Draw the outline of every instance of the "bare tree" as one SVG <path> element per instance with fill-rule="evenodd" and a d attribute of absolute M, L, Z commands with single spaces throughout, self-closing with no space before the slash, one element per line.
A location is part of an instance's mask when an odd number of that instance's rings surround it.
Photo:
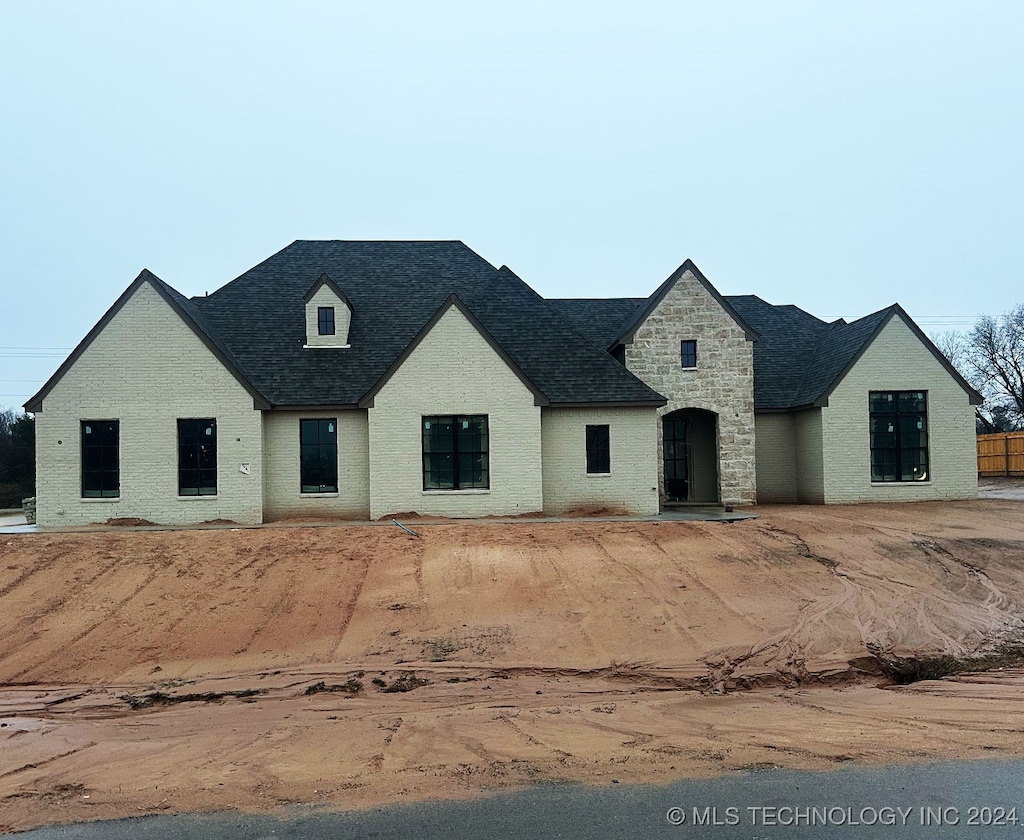
<path fill-rule="evenodd" d="M 932 337 L 936 346 L 973 387 L 985 397 L 985 404 L 976 410 L 979 429 L 988 432 L 1007 431 L 1024 427 L 1024 303 L 998 318 L 983 315 L 968 334 L 950 330 Z"/>
<path fill-rule="evenodd" d="M 971 352 L 968 360 L 986 397 L 990 412 L 998 410 L 1016 427 L 1024 427 L 1024 303 L 997 319 L 987 316 L 981 317 L 969 335 Z"/>

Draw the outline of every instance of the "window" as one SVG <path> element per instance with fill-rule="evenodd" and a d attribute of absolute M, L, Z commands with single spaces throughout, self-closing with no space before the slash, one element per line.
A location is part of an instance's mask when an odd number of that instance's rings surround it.
<path fill-rule="evenodd" d="M 333 419 L 322 419 L 300 420 L 300 480 L 302 493 L 319 493 L 338 492 L 337 474 L 337 420 Z"/>
<path fill-rule="evenodd" d="M 334 307 L 318 307 L 318 334 L 331 336 L 335 335 L 335 311 Z"/>
<path fill-rule="evenodd" d="M 484 415 L 467 416 L 426 416 L 422 418 L 423 488 L 429 490 L 488 489 L 489 485 L 488 417 Z"/>
<path fill-rule="evenodd" d="M 211 496 L 217 494 L 217 440 L 215 419 L 178 419 L 178 496 Z"/>
<path fill-rule="evenodd" d="M 588 474 L 606 474 L 610 473 L 609 425 L 586 425 L 586 461 Z"/>
<path fill-rule="evenodd" d="M 902 392 L 869 392 L 871 467 L 871 481 L 876 482 L 900 482 L 929 480 L 926 392 L 918 391 Z"/>
<path fill-rule="evenodd" d="M 697 368 L 697 359 L 696 352 L 697 344 L 696 340 L 683 340 L 681 343 L 681 368 Z"/>
<path fill-rule="evenodd" d="M 82 462 L 81 498 L 119 498 L 119 420 L 96 421 L 86 420 L 81 422 L 81 456 Z"/>

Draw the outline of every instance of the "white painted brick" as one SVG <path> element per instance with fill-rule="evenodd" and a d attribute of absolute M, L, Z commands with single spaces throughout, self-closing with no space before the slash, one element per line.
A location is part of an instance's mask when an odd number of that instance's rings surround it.
<path fill-rule="evenodd" d="M 829 398 L 828 406 L 822 409 L 824 476 L 824 500 L 829 503 L 875 501 L 897 501 L 977 498 L 977 470 L 974 411 L 965 392 L 898 315 L 890 321 Z M 927 391 L 929 438 L 930 481 L 872 484 L 870 477 L 870 452 L 868 395 L 870 391 L 912 391 Z"/>
<path fill-rule="evenodd" d="M 47 526 L 88 524 L 112 518 L 137 517 L 163 524 L 189 524 L 215 519 L 228 519 L 247 524 L 262 522 L 262 421 L 250 395 L 150 285 L 144 282 L 42 402 L 42 410 L 36 413 L 38 523 Z M 218 496 L 179 499 L 177 493 L 177 418 L 217 418 Z M 81 499 L 80 420 L 120 421 L 120 498 L 116 500 Z M 239 472 L 241 463 L 249 464 L 249 475 Z"/>
<path fill-rule="evenodd" d="M 373 408 L 368 410 L 370 465 L 370 514 L 375 519 L 390 513 L 413 511 L 423 514 L 464 517 L 535 512 L 542 510 L 541 415 L 531 392 L 457 308 L 449 308 L 376 396 Z M 423 491 L 422 484 L 422 416 L 432 415 L 487 414 L 489 419 L 490 490 L 462 492 Z"/>
<path fill-rule="evenodd" d="M 264 412 L 265 494 L 265 516 L 268 520 L 294 516 L 356 519 L 366 519 L 369 515 L 369 448 L 367 413 L 365 409 L 340 411 L 335 410 L 303 411 L 277 410 Z M 301 494 L 300 449 L 300 419 L 337 419 L 338 469 L 338 492 L 334 494 Z"/>
<path fill-rule="evenodd" d="M 582 506 L 612 507 L 640 515 L 654 515 L 659 509 L 657 444 L 657 416 L 651 408 L 616 408 L 574 409 L 553 407 L 543 409 L 541 417 L 543 456 L 544 511 L 550 514 L 557 514 Z M 609 428 L 610 458 L 610 475 L 588 475 L 586 471 L 586 428 L 587 424 L 607 424 Z"/>

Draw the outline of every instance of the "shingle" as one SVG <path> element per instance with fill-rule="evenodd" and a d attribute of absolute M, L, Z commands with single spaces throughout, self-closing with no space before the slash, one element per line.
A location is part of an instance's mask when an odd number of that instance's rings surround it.
<path fill-rule="evenodd" d="M 664 398 L 645 384 L 568 322 L 531 288 L 504 266 L 490 285 L 465 299 L 466 304 L 520 368 L 552 403 L 624 402 L 665 403 Z"/>
<path fill-rule="evenodd" d="M 648 298 L 612 298 L 608 299 L 547 299 L 548 305 L 573 325 L 597 346 L 606 349 L 618 338 L 624 328 L 636 315 L 643 305 L 647 303 Z"/>
<path fill-rule="evenodd" d="M 191 299 L 195 309 L 256 387 L 274 406 L 353 405 L 373 386 L 451 294 L 457 294 L 523 371 L 552 402 L 658 401 L 662 398 L 591 344 L 509 270 L 500 272 L 460 242 L 385 242 L 297 241 L 209 296 Z M 322 273 L 327 273 L 352 303 L 349 350 L 304 350 L 305 326 L 304 295 Z"/>

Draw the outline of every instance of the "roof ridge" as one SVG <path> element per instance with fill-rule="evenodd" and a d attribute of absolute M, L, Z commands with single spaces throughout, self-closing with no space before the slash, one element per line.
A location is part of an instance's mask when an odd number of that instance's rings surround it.
<path fill-rule="evenodd" d="M 502 265 L 498 270 L 499 277 L 503 271 L 508 273 L 534 294 L 556 318 L 568 327 L 568 329 L 574 333 L 589 345 L 596 348 L 603 354 L 611 358 L 606 347 L 602 347 L 595 342 L 579 330 L 577 326 L 566 318 L 549 304 L 548 300 L 543 297 L 506 265 Z"/>

